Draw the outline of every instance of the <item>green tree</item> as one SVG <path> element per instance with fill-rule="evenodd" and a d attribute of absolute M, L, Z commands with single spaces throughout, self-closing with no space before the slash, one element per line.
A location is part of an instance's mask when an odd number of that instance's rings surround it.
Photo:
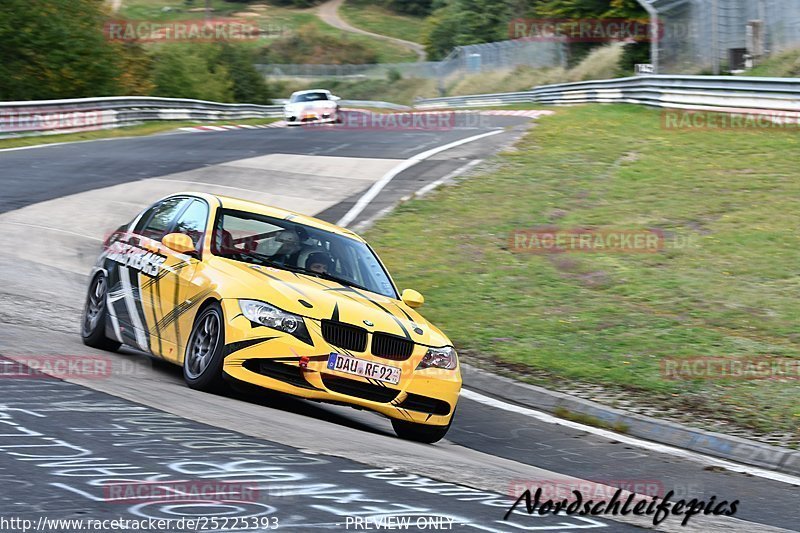
<path fill-rule="evenodd" d="M 233 85 L 232 89 L 234 100 L 238 102 L 266 104 L 270 103 L 271 95 L 271 90 L 262 74 L 255 68 L 253 55 L 246 49 L 240 46 L 232 45 L 225 43 L 217 59 L 220 65 L 227 69 Z"/>
<path fill-rule="evenodd" d="M 222 102 L 234 102 L 234 84 L 227 68 L 219 62 L 220 53 L 218 49 L 210 45 L 186 44 L 162 46 L 155 54 L 153 66 L 153 77 L 155 85 L 153 95 L 162 97 L 189 98 Z"/>
<path fill-rule="evenodd" d="M 619 18 L 648 20 L 648 16 L 646 12 L 636 0 L 543 0 L 536 4 L 534 11 L 536 16 L 551 18 L 584 19 Z M 649 46 L 645 43 L 626 44 L 625 53 L 620 63 L 620 70 L 629 73 L 633 68 L 631 61 L 637 61 L 648 53 Z M 569 44 L 569 62 L 570 66 L 577 64 L 601 43 L 588 43 L 578 42 Z"/>
<path fill-rule="evenodd" d="M 636 0 L 541 0 L 535 4 L 534 11 L 539 16 L 556 18 L 560 17 L 567 18 L 646 18 L 647 14 Z"/>
<path fill-rule="evenodd" d="M 0 100 L 24 100 L 114 95 L 120 93 L 118 82 L 122 72 L 117 48 L 105 38 L 102 30 L 107 14 L 103 0 L 1 0 L 0 5 Z"/>
<path fill-rule="evenodd" d="M 448 5 L 438 9 L 430 16 L 426 22 L 425 31 L 423 39 L 427 55 L 429 60 L 437 60 L 442 58 L 448 54 L 458 43 L 459 15 L 454 5 Z"/>
<path fill-rule="evenodd" d="M 425 16 L 430 14 L 431 12 L 433 1 L 431 0 L 384 0 L 385 6 L 390 9 L 396 12 L 417 16 Z"/>
<path fill-rule="evenodd" d="M 511 0 L 448 0 L 432 14 L 427 23 L 424 41 L 429 58 L 436 59 L 443 57 L 456 46 L 498 41 L 509 39 L 509 24 L 516 14 L 513 9 L 517 3 Z"/>
<path fill-rule="evenodd" d="M 116 82 L 118 94 L 132 96 L 143 96 L 150 95 L 155 87 L 152 77 L 153 60 L 149 53 L 137 42 L 127 42 L 123 43 L 116 43 L 117 61 L 120 68 Z"/>

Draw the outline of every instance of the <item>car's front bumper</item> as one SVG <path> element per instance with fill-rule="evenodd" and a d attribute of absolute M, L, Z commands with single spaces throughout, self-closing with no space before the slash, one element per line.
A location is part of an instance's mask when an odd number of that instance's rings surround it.
<path fill-rule="evenodd" d="M 337 115 L 335 111 L 331 110 L 332 111 L 319 111 L 296 113 L 284 112 L 284 120 L 290 125 L 314 124 L 327 123 L 334 123 L 337 119 Z"/>
<path fill-rule="evenodd" d="M 404 361 L 396 361 L 371 355 L 367 353 L 351 353 L 352 356 L 391 366 L 401 367 L 401 380 L 396 386 L 328 369 L 327 364 L 330 353 L 341 351 L 326 342 L 321 335 L 318 321 L 305 319 L 313 346 L 290 335 L 262 326 L 255 326 L 240 313 L 237 300 L 223 300 L 223 309 L 226 317 L 224 372 L 226 376 L 245 383 L 309 399 L 350 405 L 375 411 L 391 418 L 431 425 L 443 426 L 449 423 L 456 405 L 461 386 L 460 370 L 424 369 L 417 370 L 417 366 L 427 350 L 426 346 L 416 345 L 411 356 Z M 309 359 L 301 367 L 301 359 L 305 357 Z"/>

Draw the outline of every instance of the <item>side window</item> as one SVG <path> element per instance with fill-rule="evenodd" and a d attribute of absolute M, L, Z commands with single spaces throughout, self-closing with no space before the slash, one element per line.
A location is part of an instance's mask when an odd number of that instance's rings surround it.
<path fill-rule="evenodd" d="M 200 200 L 193 200 L 191 205 L 185 210 L 178 220 L 172 232 L 185 234 L 192 238 L 196 250 L 200 251 L 203 236 L 206 228 L 209 212 L 207 204 Z"/>
<path fill-rule="evenodd" d="M 161 204 L 156 204 L 145 211 L 134 227 L 133 232 L 138 235 L 140 235 L 144 227 L 150 219 L 155 211 L 159 206 Z"/>
<path fill-rule="evenodd" d="M 162 202 L 153 210 L 152 214 L 146 224 L 139 233 L 144 236 L 154 240 L 160 240 L 167 232 L 176 216 L 190 200 L 185 198 L 171 198 Z"/>

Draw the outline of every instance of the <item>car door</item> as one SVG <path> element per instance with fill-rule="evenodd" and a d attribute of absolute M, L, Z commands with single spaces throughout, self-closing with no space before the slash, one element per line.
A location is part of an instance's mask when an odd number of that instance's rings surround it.
<path fill-rule="evenodd" d="M 162 266 L 168 257 L 162 253 L 159 241 L 172 225 L 176 218 L 190 204 L 190 199 L 183 197 L 167 198 L 146 210 L 136 223 L 132 230 L 116 236 L 109 245 L 106 255 L 106 266 L 110 291 L 108 299 L 110 319 L 122 342 L 150 353 L 157 353 L 154 344 L 154 322 L 152 318 L 152 291 L 163 272 Z"/>
<path fill-rule="evenodd" d="M 161 252 L 166 258 L 162 266 L 163 274 L 156 279 L 148 295 L 153 319 L 153 327 L 157 341 L 156 352 L 166 359 L 181 364 L 183 356 L 183 348 L 190 334 L 194 315 L 198 306 L 211 291 L 204 277 L 197 277 L 196 273 L 202 259 L 204 238 L 208 223 L 210 208 L 205 200 L 193 197 L 177 217 L 167 233 L 181 233 L 190 237 L 195 247 L 194 252 L 180 253 L 172 250 L 161 244 Z"/>

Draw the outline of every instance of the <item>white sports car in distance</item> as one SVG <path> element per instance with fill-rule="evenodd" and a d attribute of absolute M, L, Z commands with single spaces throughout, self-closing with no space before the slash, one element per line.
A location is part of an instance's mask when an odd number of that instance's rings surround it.
<path fill-rule="evenodd" d="M 339 106 L 338 102 L 340 98 L 331 94 L 330 91 L 322 89 L 314 89 L 294 92 L 284 107 L 284 114 L 286 122 L 291 125 L 295 124 L 337 122 L 339 115 Z"/>

